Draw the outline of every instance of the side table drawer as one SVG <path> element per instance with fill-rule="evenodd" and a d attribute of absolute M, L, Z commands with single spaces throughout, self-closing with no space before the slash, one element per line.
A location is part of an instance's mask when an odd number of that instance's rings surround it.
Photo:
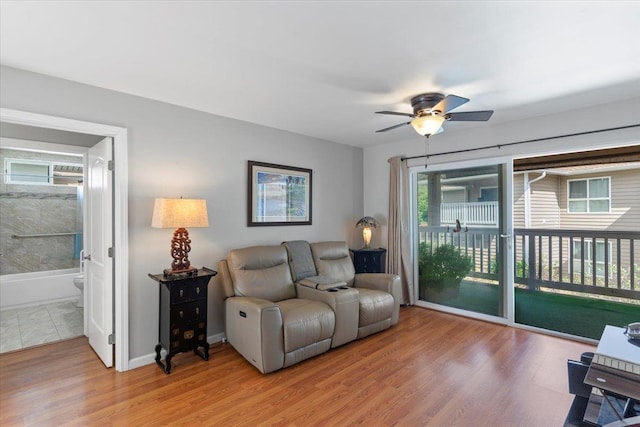
<path fill-rule="evenodd" d="M 198 322 L 174 325 L 171 329 L 170 350 L 173 351 L 180 351 L 192 349 L 195 343 L 199 343 L 206 342 L 206 321 L 200 321 Z"/>
<path fill-rule="evenodd" d="M 202 299 L 206 298 L 207 292 L 207 283 L 202 284 L 192 285 L 188 283 L 181 283 L 179 284 L 174 284 L 171 288 L 171 300 L 172 304 L 178 304 L 183 302 L 195 300 Z"/>
<path fill-rule="evenodd" d="M 207 301 L 205 300 L 200 300 L 198 301 L 194 301 L 189 303 L 173 305 L 170 310 L 171 312 L 171 323 L 177 323 L 192 322 L 196 320 L 206 319 Z"/>

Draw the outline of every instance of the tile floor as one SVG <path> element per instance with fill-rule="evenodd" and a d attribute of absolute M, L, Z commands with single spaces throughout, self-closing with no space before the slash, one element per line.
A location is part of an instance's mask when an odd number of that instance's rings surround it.
<path fill-rule="evenodd" d="M 62 302 L 9 310 L 0 311 L 0 353 L 11 351 L 83 335 L 83 327 L 84 317 L 82 308 L 77 308 L 74 301 Z"/>

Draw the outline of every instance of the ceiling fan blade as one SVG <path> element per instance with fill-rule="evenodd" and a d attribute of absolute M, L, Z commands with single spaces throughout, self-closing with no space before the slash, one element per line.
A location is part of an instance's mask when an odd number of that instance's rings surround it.
<path fill-rule="evenodd" d="M 390 111 L 379 111 L 375 113 L 377 114 L 381 114 L 396 115 L 412 117 L 414 117 L 414 114 L 398 112 Z"/>
<path fill-rule="evenodd" d="M 448 95 L 432 108 L 432 110 L 436 110 L 440 111 L 444 114 L 470 101 L 469 99 L 461 97 L 454 95 Z"/>
<path fill-rule="evenodd" d="M 450 113 L 446 114 L 445 118 L 450 121 L 485 121 L 489 120 L 493 113 L 493 110 L 486 110 L 484 111 L 476 111 L 466 112 Z"/>
<path fill-rule="evenodd" d="M 412 122 L 405 122 L 407 123 L 403 123 L 386 128 L 375 131 L 377 132 L 375 133 L 384 132 L 398 128 L 402 126 L 408 125 Z"/>

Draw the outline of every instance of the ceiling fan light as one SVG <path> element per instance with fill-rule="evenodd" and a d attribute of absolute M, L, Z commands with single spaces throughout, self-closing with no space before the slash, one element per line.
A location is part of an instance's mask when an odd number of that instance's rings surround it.
<path fill-rule="evenodd" d="M 427 136 L 439 133 L 442 125 L 445 120 L 444 116 L 436 115 L 426 115 L 424 116 L 417 117 L 410 122 L 412 126 L 420 135 Z"/>

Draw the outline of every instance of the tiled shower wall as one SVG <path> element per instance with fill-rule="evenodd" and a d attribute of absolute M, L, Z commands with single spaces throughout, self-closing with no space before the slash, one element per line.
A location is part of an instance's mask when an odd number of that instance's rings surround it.
<path fill-rule="evenodd" d="M 3 177 L 0 183 L 0 275 L 72 268 L 79 266 L 76 248 L 76 233 L 82 232 L 82 220 L 78 203 L 78 191 L 75 186 L 6 184 L 4 177 L 6 172 L 5 158 L 53 160 L 68 163 L 82 163 L 78 157 L 5 149 L 0 149 L 0 161 L 2 165 Z M 17 235 L 52 234 L 58 233 L 75 233 L 70 235 L 49 237 L 13 237 Z"/>

